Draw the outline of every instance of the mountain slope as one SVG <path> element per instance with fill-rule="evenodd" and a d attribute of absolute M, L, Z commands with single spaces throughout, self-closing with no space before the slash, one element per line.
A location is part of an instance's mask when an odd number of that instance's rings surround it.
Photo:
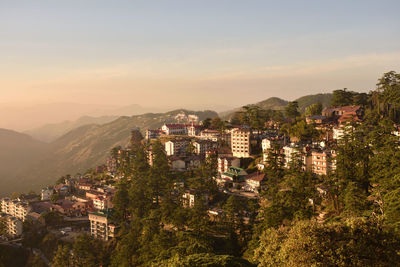
<path fill-rule="evenodd" d="M 299 110 L 302 114 L 307 107 L 313 104 L 320 102 L 324 107 L 329 106 L 332 98 L 332 94 L 329 93 L 325 94 L 321 94 L 309 95 L 301 97 L 293 101 L 297 101 L 299 105 Z M 248 105 L 254 105 L 258 106 L 263 109 L 284 110 L 289 101 L 284 100 L 277 97 L 272 97 L 263 101 L 253 104 Z M 227 120 L 228 120 L 232 117 L 234 113 L 242 110 L 242 107 L 219 113 L 219 116 Z"/>
<path fill-rule="evenodd" d="M 54 141 L 58 138 L 70 131 L 77 128 L 85 125 L 94 124 L 104 124 L 112 121 L 118 118 L 118 116 L 104 116 L 100 117 L 84 116 L 75 121 L 66 121 L 59 123 L 51 124 L 47 124 L 43 126 L 33 129 L 24 132 L 41 141 L 46 142 L 50 142 Z"/>
<path fill-rule="evenodd" d="M 121 117 L 109 123 L 101 125 L 87 125 L 74 129 L 53 142 L 47 145 L 48 149 L 45 155 L 38 159 L 34 165 L 30 165 L 19 172 L 16 176 L 20 186 L 14 184 L 12 191 L 24 191 L 32 189 L 37 190 L 48 184 L 53 184 L 56 179 L 63 175 L 83 172 L 104 163 L 111 149 L 116 146 L 126 146 L 129 142 L 131 129 L 139 128 L 143 133 L 148 128 L 158 128 L 164 123 L 188 122 L 188 115 L 197 116 L 199 121 L 203 120 L 208 117 L 215 117 L 218 113 L 211 111 L 206 111 L 198 112 L 183 110 L 176 110 L 165 113 L 151 113 L 129 117 Z"/>
<path fill-rule="evenodd" d="M 288 103 L 288 101 L 281 99 L 277 97 L 272 97 L 263 101 L 253 104 L 248 104 L 251 105 L 255 105 L 260 107 L 264 109 L 281 110 L 285 109 L 284 108 Z M 233 114 L 234 113 L 242 110 L 242 106 L 238 108 L 223 112 L 219 113 L 219 116 L 225 119 L 230 119 Z"/>
<path fill-rule="evenodd" d="M 301 113 L 303 113 L 307 107 L 311 105 L 316 103 L 320 103 L 325 107 L 329 106 L 331 102 L 332 98 L 332 94 L 330 93 L 325 93 L 327 94 L 322 94 L 310 95 L 304 96 L 297 99 L 295 100 L 297 101 L 299 105 L 299 109 Z"/>
<path fill-rule="evenodd" d="M 20 174 L 23 168 L 28 168 L 38 163 L 38 159 L 42 158 L 48 152 L 48 145 L 44 143 L 40 142 L 25 134 L 23 134 L 10 130 L 0 129 L 0 196 L 5 192 L 13 192 L 20 184 L 17 178 Z"/>

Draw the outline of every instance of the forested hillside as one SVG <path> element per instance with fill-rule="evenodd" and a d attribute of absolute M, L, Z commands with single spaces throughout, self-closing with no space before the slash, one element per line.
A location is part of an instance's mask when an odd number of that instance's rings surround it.
<path fill-rule="evenodd" d="M 301 97 L 295 100 L 298 103 L 299 111 L 304 114 L 305 109 L 312 104 L 321 103 L 324 108 L 330 105 L 332 98 L 332 94 L 327 93 L 325 94 L 321 94 L 309 95 Z M 263 101 L 252 104 L 246 106 L 256 106 L 262 109 L 267 110 L 274 110 L 283 111 L 285 107 L 289 104 L 289 101 L 284 100 L 277 97 L 272 97 Z M 222 112 L 218 115 L 222 118 L 227 119 L 231 119 L 235 112 L 243 111 L 243 108 L 238 108 L 228 111 Z"/>

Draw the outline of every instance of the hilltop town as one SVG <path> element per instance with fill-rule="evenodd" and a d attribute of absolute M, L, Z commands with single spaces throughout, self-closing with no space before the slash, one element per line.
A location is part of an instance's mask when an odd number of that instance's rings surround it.
<path fill-rule="evenodd" d="M 346 220 L 350 218 L 363 218 L 356 227 L 364 227 L 365 220 L 379 221 L 381 227 L 391 227 L 399 213 L 385 209 L 397 205 L 381 195 L 394 192 L 393 185 L 384 174 L 390 161 L 380 162 L 375 155 L 388 153 L 387 148 L 397 155 L 399 137 L 397 108 L 387 100 L 385 108 L 377 102 L 379 91 L 368 94 L 343 90 L 334 90 L 331 106 L 325 108 L 319 103 L 311 104 L 301 115 L 297 102 L 289 102 L 283 111 L 265 110 L 257 106 L 246 106 L 235 113 L 229 121 L 216 117 L 199 121 L 198 116 L 181 116 L 182 123 L 164 123 L 159 129 L 132 129 L 129 146 L 112 148 L 105 163 L 83 173 L 60 177 L 55 184 L 42 189 L 39 195 L 30 193 L 1 199 L 2 242 L 37 249 L 38 261 L 56 264 L 81 261 L 76 256 L 78 243 L 104 242 L 118 251 L 114 258 L 140 265 L 149 259 L 165 263 L 173 258 L 202 253 L 229 254 L 233 261 L 250 260 L 236 266 L 249 266 L 273 255 L 258 251 L 261 246 L 267 246 L 266 236 L 259 236 L 267 229 L 282 227 L 304 227 L 317 230 L 327 223 L 343 221 L 343 227 L 353 227 Z M 156 251 L 142 252 L 140 247 L 162 241 L 155 237 L 167 240 L 159 249 L 167 254 L 155 259 Z M 95 264 L 104 264 L 105 259 L 93 255 Z M 306 220 L 311 225 L 300 226 L 295 223 Z M 173 243 L 177 252 L 165 252 Z M 194 241 L 199 247 L 192 247 L 193 253 L 187 251 Z M 135 248 L 123 247 L 133 243 Z M 378 244 L 386 249 L 387 244 Z M 213 240 L 210 244 L 204 238 Z M 143 241 L 142 236 L 150 235 Z"/>

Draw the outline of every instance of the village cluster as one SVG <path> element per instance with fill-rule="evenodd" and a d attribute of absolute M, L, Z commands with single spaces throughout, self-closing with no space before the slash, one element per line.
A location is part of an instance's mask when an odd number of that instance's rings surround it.
<path fill-rule="evenodd" d="M 253 129 L 244 125 L 228 127 L 224 129 L 217 129 L 207 128 L 196 120 L 183 124 L 164 124 L 160 129 L 147 129 L 144 137 L 149 144 L 155 140 L 160 140 L 164 147 L 169 160 L 171 171 L 186 171 L 197 168 L 211 155 L 215 155 L 218 161 L 215 179 L 220 191 L 226 194 L 234 194 L 244 197 L 257 199 L 267 178 L 263 170 L 268 161 L 268 157 L 273 153 L 278 156 L 283 167 L 288 168 L 293 161 L 301 161 L 303 170 L 318 175 L 325 175 L 336 168 L 335 155 L 335 144 L 343 136 L 349 121 L 356 122 L 362 120 L 363 110 L 360 106 L 345 106 L 337 108 L 325 108 L 320 115 L 306 117 L 306 123 L 314 125 L 321 133 L 319 137 L 312 140 L 301 140 L 284 135 L 280 130 L 282 123 L 273 120 L 266 122 L 264 129 Z M 39 223 L 46 224 L 41 219 L 43 214 L 52 211 L 57 211 L 74 226 L 59 230 L 59 234 L 67 236 L 76 231 L 89 231 L 92 236 L 106 240 L 114 237 L 118 227 L 112 223 L 112 202 L 116 189 L 106 178 L 99 180 L 90 179 L 87 175 L 78 175 L 71 177 L 67 177 L 57 185 L 43 188 L 40 193 L 40 197 L 27 195 L 23 195 L 16 199 L 5 198 L 1 199 L 1 217 L 5 219 L 7 232 L 10 238 L 17 238 L 23 235 L 23 222 L 29 219 Z M 119 150 L 108 158 L 105 164 L 96 168 L 95 173 L 104 173 L 115 181 L 121 178 L 118 169 L 122 155 L 129 147 Z M 199 196 L 190 188 L 185 188 L 182 198 L 182 205 L 188 208 L 193 207 Z M 141 141 L 141 134 L 138 129 L 131 132 L 131 143 Z M 218 216 L 222 211 L 214 207 L 209 206 L 209 216 Z M 148 163 L 152 166 L 152 151 L 149 145 L 148 154 Z M 208 205 L 207 196 L 203 195 L 201 199 Z"/>

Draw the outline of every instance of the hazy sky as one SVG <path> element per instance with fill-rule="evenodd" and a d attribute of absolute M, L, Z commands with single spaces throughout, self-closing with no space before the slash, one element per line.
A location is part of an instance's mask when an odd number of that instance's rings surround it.
<path fill-rule="evenodd" d="M 374 88 L 377 78 L 383 73 L 390 70 L 400 71 L 400 1 L 368 0 L 325 1 L 321 0 L 312 1 L 202 0 L 125 1 L 43 0 L 32 1 L 0 0 L 0 104 L 69 102 L 122 105 L 135 103 L 147 106 L 195 106 L 220 104 L 228 106 L 235 106 L 262 100 L 274 95 L 290 100 L 305 94 L 325 92 L 344 87 L 354 90 L 367 91 Z"/>

